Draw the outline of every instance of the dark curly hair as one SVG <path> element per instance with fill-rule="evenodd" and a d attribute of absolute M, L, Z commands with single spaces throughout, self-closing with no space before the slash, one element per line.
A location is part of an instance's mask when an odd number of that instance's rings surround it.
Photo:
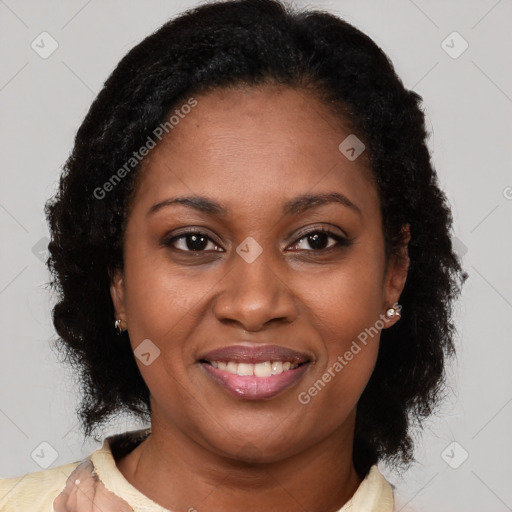
<path fill-rule="evenodd" d="M 410 225 L 409 273 L 401 298 L 404 318 L 393 327 L 382 331 L 378 360 L 370 380 L 358 402 L 354 446 L 354 463 L 359 473 L 364 476 L 371 465 L 382 459 L 398 469 L 413 461 L 412 428 L 432 413 L 444 393 L 444 371 L 446 357 L 454 354 L 452 306 L 465 278 L 451 241 L 452 216 L 430 160 L 420 95 L 405 88 L 387 57 L 370 38 L 340 18 L 321 11 L 300 11 L 274 0 L 234 0 L 203 5 L 179 15 L 133 48 L 119 63 L 96 98 L 77 133 L 73 150 L 65 165 L 58 192 L 45 206 L 51 233 L 48 264 L 59 297 L 52 314 L 58 336 L 56 346 L 73 368 L 77 368 L 83 396 L 78 412 L 85 435 L 90 436 L 115 413 L 130 412 L 140 419 L 150 419 L 150 393 L 140 374 L 126 335 L 118 336 L 113 328 L 114 311 L 109 289 L 114 270 L 123 268 L 122 244 L 127 216 L 140 173 L 140 164 L 110 188 L 108 200 L 99 199 L 96 192 L 131 158 L 160 124 L 165 122 L 173 109 L 191 97 L 217 88 L 277 84 L 298 88 L 318 98 L 364 142 L 369 165 L 380 194 L 386 255 L 397 254 L 402 243 L 402 226 Z"/>

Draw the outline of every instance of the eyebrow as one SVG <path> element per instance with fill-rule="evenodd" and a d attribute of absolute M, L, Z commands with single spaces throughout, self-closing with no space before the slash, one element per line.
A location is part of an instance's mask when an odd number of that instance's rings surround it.
<path fill-rule="evenodd" d="M 320 206 L 332 203 L 338 203 L 351 209 L 360 214 L 361 214 L 360 208 L 343 194 L 335 192 L 330 193 L 314 194 L 305 194 L 297 197 L 285 203 L 283 209 L 283 213 L 286 215 L 300 214 L 310 209 Z"/>
<path fill-rule="evenodd" d="M 336 192 L 331 193 L 311 194 L 303 194 L 286 202 L 283 207 L 283 214 L 288 216 L 300 214 L 310 209 L 332 203 L 337 203 L 349 208 L 361 215 L 361 209 L 344 195 Z M 151 215 L 164 208 L 175 205 L 182 205 L 210 215 L 223 216 L 227 215 L 229 211 L 226 207 L 215 201 L 203 196 L 184 196 L 164 200 L 152 206 L 147 212 L 147 216 Z"/>

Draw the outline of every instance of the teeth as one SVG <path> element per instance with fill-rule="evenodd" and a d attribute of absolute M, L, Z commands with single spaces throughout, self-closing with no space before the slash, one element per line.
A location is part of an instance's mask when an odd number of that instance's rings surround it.
<path fill-rule="evenodd" d="M 274 375 L 281 374 L 283 371 L 283 363 L 279 361 L 277 361 L 272 363 L 271 373 Z"/>
<path fill-rule="evenodd" d="M 254 366 L 253 364 L 239 363 L 238 366 L 238 370 L 237 374 L 241 376 L 250 376 L 254 375 Z"/>
<path fill-rule="evenodd" d="M 275 362 L 268 361 L 254 364 L 246 363 L 239 363 L 231 361 L 227 362 L 223 361 L 211 361 L 210 364 L 214 367 L 224 371 L 242 376 L 269 377 L 273 375 L 278 375 L 288 370 L 297 368 L 299 364 L 294 364 L 290 362 L 273 361 Z"/>
<path fill-rule="evenodd" d="M 271 362 L 265 362 L 261 363 L 258 363 L 254 365 L 254 375 L 258 377 L 270 377 L 271 375 Z"/>

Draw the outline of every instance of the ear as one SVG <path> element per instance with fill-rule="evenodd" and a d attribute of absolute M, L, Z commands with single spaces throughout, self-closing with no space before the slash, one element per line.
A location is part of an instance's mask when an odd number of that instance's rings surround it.
<path fill-rule="evenodd" d="M 116 269 L 111 279 L 110 289 L 110 293 L 114 307 L 115 314 L 115 318 L 123 321 L 122 323 L 126 324 L 127 321 L 125 308 L 124 279 L 122 272 Z"/>
<path fill-rule="evenodd" d="M 400 241 L 398 249 L 394 254 L 390 255 L 385 278 L 384 303 L 384 314 L 388 308 L 397 306 L 406 281 L 410 262 L 408 254 L 408 244 L 410 240 L 410 230 L 409 225 L 404 225 L 400 233 Z M 396 315 L 391 318 L 386 318 L 385 323 L 385 328 L 392 326 L 400 319 L 400 315 Z"/>

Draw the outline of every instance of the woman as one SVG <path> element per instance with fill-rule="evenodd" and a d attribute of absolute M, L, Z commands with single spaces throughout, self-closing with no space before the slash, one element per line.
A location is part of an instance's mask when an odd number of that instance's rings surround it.
<path fill-rule="evenodd" d="M 273 0 L 242 0 L 204 5 L 169 22 L 129 52 L 110 76 L 79 130 L 56 196 L 46 206 L 52 235 L 49 264 L 59 296 L 53 315 L 61 349 L 80 372 L 84 393 L 80 415 L 86 436 L 92 435 L 115 414 L 126 410 L 151 423 L 149 428 L 106 438 L 102 448 L 84 460 L 0 483 L 0 510 L 63 512 L 153 510 L 225 512 L 243 510 L 388 512 L 397 509 L 392 488 L 376 467 L 380 461 L 402 468 L 414 459 L 410 428 L 432 413 L 442 390 L 445 358 L 453 352 L 452 304 L 464 279 L 450 240 L 451 214 L 430 161 L 419 95 L 405 89 L 387 58 L 368 36 L 333 15 L 314 11 L 296 12 Z"/>

